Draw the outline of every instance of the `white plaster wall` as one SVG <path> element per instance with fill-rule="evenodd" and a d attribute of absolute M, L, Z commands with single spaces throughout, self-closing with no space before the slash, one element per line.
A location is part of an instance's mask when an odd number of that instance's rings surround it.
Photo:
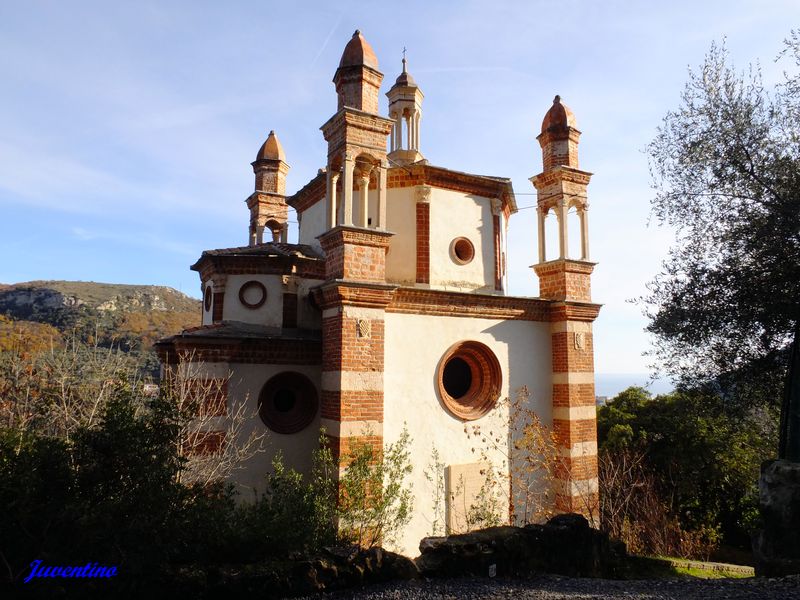
<path fill-rule="evenodd" d="M 483 289 L 494 293 L 494 254 L 493 219 L 490 199 L 455 191 L 433 188 L 431 193 L 430 212 L 430 283 L 433 288 L 471 290 Z M 451 247 L 454 238 L 465 237 L 471 241 L 475 249 L 475 257 L 467 264 L 459 264 L 454 260 Z"/>
<path fill-rule="evenodd" d="M 397 441 L 405 422 L 412 439 L 412 458 L 414 470 L 410 479 L 415 501 L 412 520 L 398 540 L 397 549 L 410 556 L 417 556 L 419 540 L 432 533 L 433 511 L 435 488 L 426 481 L 424 473 L 431 460 L 432 446 L 436 447 L 445 465 L 477 462 L 479 458 L 469 450 L 474 446 L 464 434 L 464 423 L 445 410 L 438 397 L 435 380 L 440 358 L 452 344 L 465 340 L 475 340 L 488 346 L 497 356 L 503 375 L 501 398 L 514 394 L 523 384 L 529 388 L 530 404 L 547 426 L 552 424 L 551 397 L 551 335 L 548 323 L 398 314 L 386 314 L 385 361 L 384 438 L 386 443 Z M 480 424 L 483 430 L 503 430 L 506 417 L 504 411 L 497 409 L 470 424 Z M 501 461 L 499 454 L 493 454 L 493 460 Z"/>
<path fill-rule="evenodd" d="M 320 422 L 319 409 L 313 421 L 303 430 L 295 434 L 281 434 L 271 431 L 263 422 L 258 414 L 258 396 L 264 384 L 273 376 L 286 371 L 294 371 L 307 376 L 315 384 L 319 398 L 320 391 L 321 367 L 304 365 L 277 365 L 231 364 L 229 368 L 230 378 L 228 384 L 228 407 L 233 412 L 238 404 L 245 403 L 249 417 L 240 434 L 245 438 L 253 431 L 267 433 L 266 441 L 267 451 L 255 456 L 244 464 L 242 469 L 233 475 L 232 480 L 242 500 L 252 500 L 255 494 L 263 493 L 265 486 L 265 475 L 271 471 L 272 459 L 278 451 L 282 452 L 285 466 L 294 468 L 303 473 L 310 473 L 312 453 L 318 446 Z"/>
<path fill-rule="evenodd" d="M 299 231 L 299 243 L 313 246 L 321 250 L 321 246 L 316 236 L 320 235 L 326 230 L 325 213 L 325 208 L 327 200 L 324 198 L 302 212 L 300 220 Z"/>
<path fill-rule="evenodd" d="M 395 234 L 390 240 L 389 249 L 386 258 L 386 280 L 395 283 L 414 284 L 416 280 L 416 200 L 415 195 L 416 187 L 390 188 L 387 193 L 387 230 Z"/>
<path fill-rule="evenodd" d="M 245 274 L 246 275 L 228 275 L 225 292 L 223 311 L 223 320 L 236 321 L 276 327 L 282 326 L 283 304 L 283 287 L 280 275 L 267 275 Z M 264 304 L 255 310 L 244 306 L 239 299 L 239 291 L 242 285 L 251 280 L 257 281 L 263 284 L 267 291 L 267 298 Z"/>

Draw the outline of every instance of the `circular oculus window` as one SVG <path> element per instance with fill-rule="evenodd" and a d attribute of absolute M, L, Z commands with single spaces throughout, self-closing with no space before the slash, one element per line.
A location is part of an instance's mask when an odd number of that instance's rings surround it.
<path fill-rule="evenodd" d="M 205 289 L 204 296 L 204 307 L 206 312 L 211 311 L 213 297 L 212 286 L 208 285 Z"/>
<path fill-rule="evenodd" d="M 267 296 L 267 291 L 264 285 L 258 281 L 252 280 L 243 284 L 239 290 L 239 299 L 242 305 L 250 309 L 256 309 L 260 307 L 265 303 Z"/>
<path fill-rule="evenodd" d="M 462 341 L 450 347 L 445 353 L 440 361 L 437 373 L 437 384 L 440 397 L 447 410 L 457 417 L 464 420 L 475 420 L 487 414 L 495 405 L 499 397 L 502 384 L 502 374 L 497 356 L 485 345 L 475 341 Z"/>
<path fill-rule="evenodd" d="M 464 237 L 459 237 L 454 240 L 451 245 L 451 250 L 454 260 L 459 264 L 467 264 L 473 260 L 475 253 L 474 246 L 470 240 Z"/>
<path fill-rule="evenodd" d="M 296 372 L 283 372 L 269 379 L 262 389 L 259 398 L 259 415 L 266 426 L 276 433 L 291 434 L 299 432 L 306 428 L 313 420 L 317 413 L 318 405 L 318 397 L 316 388 L 306 376 Z"/>

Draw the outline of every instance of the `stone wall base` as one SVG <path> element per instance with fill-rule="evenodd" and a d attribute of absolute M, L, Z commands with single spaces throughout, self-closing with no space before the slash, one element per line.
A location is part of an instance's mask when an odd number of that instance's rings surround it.
<path fill-rule="evenodd" d="M 753 540 L 753 549 L 756 562 L 756 576 L 774 577 L 800 573 L 800 463 L 783 460 L 773 460 L 762 463 L 759 485 L 759 504 L 764 528 L 756 533 Z"/>

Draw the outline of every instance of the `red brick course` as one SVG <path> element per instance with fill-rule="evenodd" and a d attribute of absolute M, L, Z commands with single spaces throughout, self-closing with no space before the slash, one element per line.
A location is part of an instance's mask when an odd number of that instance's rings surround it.
<path fill-rule="evenodd" d="M 324 318 L 322 324 L 323 354 L 323 371 L 375 371 L 382 372 L 384 367 L 384 319 L 368 319 L 371 331 L 369 337 L 359 337 L 358 330 L 358 319 L 344 316 L 339 313 L 332 316 Z"/>
<path fill-rule="evenodd" d="M 553 407 L 566 407 L 595 406 L 596 402 L 594 384 L 553 384 L 552 403 Z"/>
<path fill-rule="evenodd" d="M 591 302 L 591 274 L 594 267 L 594 263 L 570 260 L 557 260 L 535 265 L 534 269 L 539 279 L 540 297 L 555 300 L 567 300 L 587 302 Z"/>
<path fill-rule="evenodd" d="M 342 390 L 338 391 L 328 390 L 323 390 L 321 396 L 321 403 L 322 407 L 321 414 L 323 418 L 339 421 L 383 421 L 383 390 Z"/>
<path fill-rule="evenodd" d="M 584 349 L 576 348 L 574 332 L 557 332 L 552 334 L 552 364 L 554 373 L 565 373 L 594 372 L 593 353 L 593 337 L 591 333 L 584 333 Z"/>
<path fill-rule="evenodd" d="M 418 202 L 416 205 L 416 283 L 430 283 L 430 207 L 429 203 Z"/>
<path fill-rule="evenodd" d="M 369 282 L 385 282 L 385 259 L 391 233 L 364 229 L 339 226 L 323 234 L 320 238 L 321 245 L 326 254 L 326 279 L 330 280 L 339 279 Z"/>
<path fill-rule="evenodd" d="M 561 457 L 557 463 L 554 475 L 556 479 L 578 481 L 596 478 L 598 466 L 597 461 L 598 459 L 596 454 L 590 455 L 581 455 L 574 457 Z"/>
<path fill-rule="evenodd" d="M 224 292 L 213 292 L 212 318 L 212 322 L 216 323 L 221 322 L 223 318 L 224 298 Z"/>
<path fill-rule="evenodd" d="M 573 444 L 585 442 L 597 442 L 597 435 L 596 418 L 576 420 L 553 419 L 553 432 L 558 445 L 563 448 L 571 448 Z"/>

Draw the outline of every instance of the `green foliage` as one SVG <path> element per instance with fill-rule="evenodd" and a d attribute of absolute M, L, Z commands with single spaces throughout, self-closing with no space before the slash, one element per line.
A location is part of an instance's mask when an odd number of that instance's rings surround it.
<path fill-rule="evenodd" d="M 423 473 L 424 477 L 432 491 L 432 503 L 431 510 L 432 514 L 431 525 L 431 536 L 439 536 L 445 534 L 445 508 L 446 500 L 445 477 L 445 464 L 442 460 L 439 452 L 435 445 L 432 445 L 430 460 Z"/>
<path fill-rule="evenodd" d="M 501 484 L 498 480 L 493 470 L 488 469 L 481 473 L 486 477 L 468 508 L 465 517 L 467 530 L 475 530 L 504 524 L 498 490 Z M 463 487 L 463 480 L 459 483 Z"/>
<path fill-rule="evenodd" d="M 405 486 L 405 479 L 413 470 L 410 460 L 410 437 L 405 427 L 396 442 L 385 447 L 382 456 L 370 443 L 358 442 L 350 448 L 345 470 L 340 479 L 339 508 L 339 520 L 344 534 L 360 545 L 369 547 L 382 543 L 392 543 L 400 531 L 410 520 L 413 507 L 413 496 L 411 490 Z"/>
<path fill-rule="evenodd" d="M 181 533 L 180 522 L 188 492 L 173 482 L 180 465 L 174 456 L 175 426 L 170 407 L 156 400 L 144 411 L 139 411 L 128 389 L 120 387 L 103 410 L 98 426 L 91 429 L 80 426 L 69 441 L 52 437 L 1 430 L 0 443 L 0 502 L 8 509 L 0 512 L 0 554 L 10 579 L 15 579 L 33 559 L 39 558 L 70 563 L 101 559 L 112 564 L 124 564 L 128 573 L 141 573 L 176 556 Z"/>
<path fill-rule="evenodd" d="M 285 467 L 280 456 L 276 457 L 265 494 L 252 503 L 237 503 L 231 488 L 210 480 L 203 485 L 181 483 L 190 461 L 183 453 L 187 420 L 197 420 L 197 414 L 186 411 L 166 385 L 156 399 L 143 394 L 138 382 L 128 383 L 133 367 L 129 354 L 71 341 L 66 345 L 32 353 L 15 350 L 0 352 L 0 549 L 0 582 L 19 582 L 32 560 L 41 559 L 49 564 L 77 564 L 92 561 L 118 565 L 129 581 L 154 581 L 178 565 L 218 565 L 228 562 L 251 563 L 261 560 L 281 560 L 297 553 L 310 553 L 340 541 L 340 526 L 366 545 L 390 541 L 410 518 L 412 498 L 404 480 L 410 472 L 408 433 L 382 451 L 356 444 L 339 481 L 339 467 L 325 443 L 314 454 L 312 472 L 305 476 Z"/>
<path fill-rule="evenodd" d="M 266 493 L 253 504 L 240 506 L 236 528 L 245 539 L 249 556 L 286 556 L 294 552 L 309 552 L 335 543 L 337 539 L 336 522 L 336 488 L 333 476 L 335 468 L 329 449 L 322 445 L 315 453 L 311 477 L 305 478 L 298 472 L 285 466 L 282 455 L 278 453 L 273 460 L 273 472 L 268 476 Z"/>
<path fill-rule="evenodd" d="M 644 452 L 646 471 L 655 475 L 657 489 L 668 513 L 675 516 L 684 530 L 696 533 L 712 544 L 720 532 L 730 543 L 746 543 L 755 512 L 755 487 L 762 458 L 775 442 L 775 428 L 764 428 L 765 423 L 775 423 L 774 419 L 757 412 L 730 414 L 720 396 L 702 390 L 680 391 L 651 399 L 642 388 L 629 388 L 598 410 L 598 432 L 601 455 L 612 456 L 631 450 Z"/>

